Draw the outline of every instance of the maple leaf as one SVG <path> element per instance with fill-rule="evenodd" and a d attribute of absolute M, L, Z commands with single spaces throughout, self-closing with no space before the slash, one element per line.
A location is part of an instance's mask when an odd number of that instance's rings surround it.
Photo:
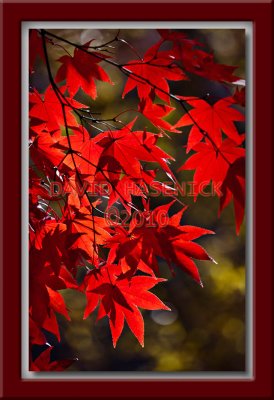
<path fill-rule="evenodd" d="M 241 138 L 234 124 L 234 121 L 244 121 L 244 115 L 237 110 L 231 107 L 235 103 L 232 97 L 227 97 L 218 101 L 212 106 L 205 101 L 200 99 L 187 101 L 193 108 L 180 119 L 173 127 L 176 128 L 191 125 L 193 125 L 189 134 L 187 148 L 187 153 L 206 136 L 200 131 L 202 130 L 213 140 L 217 146 L 220 146 L 222 141 L 222 132 L 231 139 L 238 144 L 242 142 Z"/>
<path fill-rule="evenodd" d="M 71 245 L 70 249 L 80 250 L 84 251 L 86 259 L 92 263 L 96 263 L 98 256 L 98 245 L 103 245 L 109 237 L 109 234 L 106 229 L 108 226 L 104 218 L 92 215 L 89 209 L 85 207 L 83 207 L 74 212 L 66 222 L 67 224 L 69 233 L 76 235 L 76 238 Z"/>
<path fill-rule="evenodd" d="M 31 363 L 30 370 L 35 372 L 42 371 L 62 371 L 68 368 L 75 360 L 58 360 L 52 361 L 51 358 L 51 353 L 54 347 L 50 346 L 45 350 L 42 353 Z"/>
<path fill-rule="evenodd" d="M 123 68 L 131 73 L 128 78 L 122 96 L 124 98 L 126 94 L 133 90 L 136 86 L 138 93 L 138 95 L 141 100 L 148 97 L 152 91 L 160 98 L 164 101 L 168 103 L 170 102 L 169 93 L 169 86 L 166 80 L 176 81 L 185 80 L 186 78 L 185 74 L 178 66 L 174 64 L 174 60 L 166 56 L 165 52 L 158 52 L 161 42 L 151 47 L 145 54 L 143 60 L 134 60 L 127 63 Z"/>
<path fill-rule="evenodd" d="M 115 190 L 111 190 L 110 197 L 109 195 L 108 207 L 109 207 L 113 204 L 120 198 L 120 199 L 126 210 L 130 213 L 131 211 L 129 204 L 132 204 L 131 199 L 132 196 L 136 196 L 145 197 L 145 195 L 139 186 L 131 179 L 127 177 L 123 177 L 123 178 L 115 183 L 114 181 Z"/>
<path fill-rule="evenodd" d="M 105 82 L 112 83 L 109 77 L 102 67 L 98 65 L 106 56 L 100 53 L 93 52 L 87 53 L 78 48 L 75 48 L 73 56 L 66 55 L 61 57 L 58 61 L 62 63 L 62 64 L 57 73 L 55 81 L 60 82 L 66 79 L 66 87 L 71 97 L 74 97 L 80 88 L 94 99 L 97 97 L 97 93 L 95 80 L 99 80 Z M 88 49 L 91 40 L 82 46 L 83 49 Z M 98 54 L 100 58 L 95 57 Z"/>
<path fill-rule="evenodd" d="M 55 219 L 47 220 L 41 225 L 36 227 L 36 232 L 31 243 L 35 249 L 39 250 L 39 262 L 41 266 L 45 265 L 49 265 L 57 277 L 62 286 L 57 286 L 58 289 L 62 289 L 66 287 L 72 287 L 67 285 L 68 281 L 71 286 L 72 281 L 69 276 L 69 271 L 66 275 L 62 269 L 63 265 L 65 265 L 71 273 L 75 273 L 75 264 L 81 264 L 81 258 L 89 256 L 81 247 L 76 245 L 79 240 L 79 236 L 83 235 L 83 233 L 71 232 L 70 225 L 72 220 L 68 220 L 63 217 L 64 222 L 56 222 Z M 74 284 L 74 288 L 78 287 Z"/>
<path fill-rule="evenodd" d="M 55 274 L 49 265 L 44 264 L 43 259 L 43 251 L 38 251 L 32 248 L 30 251 L 30 295 L 29 299 L 30 307 L 30 316 L 36 326 L 41 329 L 42 328 L 54 334 L 60 342 L 60 334 L 55 312 L 61 314 L 68 320 L 70 320 L 69 314 L 62 295 L 57 291 L 61 289 L 72 288 L 80 291 L 76 282 L 64 266 L 61 267 L 59 277 Z M 35 342 L 42 340 L 32 325 L 33 339 Z"/>
<path fill-rule="evenodd" d="M 190 72 L 203 77 L 207 79 L 216 81 L 225 82 L 235 82 L 240 78 L 232 73 L 239 67 L 215 63 L 214 59 L 214 55 L 207 53 L 202 50 L 198 49 L 193 49 L 191 45 L 190 47 L 185 46 L 181 51 L 181 57 L 182 63 L 185 69 Z"/>
<path fill-rule="evenodd" d="M 58 292 L 54 290 L 49 287 L 47 287 L 47 289 L 49 296 L 50 303 L 49 304 L 50 308 L 51 308 L 56 312 L 57 312 L 62 315 L 68 320 L 70 321 L 70 318 L 65 303 L 63 296 Z"/>
<path fill-rule="evenodd" d="M 169 209 L 174 201 L 163 206 L 160 206 L 148 213 L 148 217 L 144 221 L 143 226 L 139 227 L 137 221 L 132 220 L 128 231 L 120 227 L 116 228 L 117 233 L 106 244 L 110 249 L 109 259 L 114 261 L 116 258 L 124 273 L 129 271 L 134 274 L 141 260 L 155 272 L 158 273 L 158 264 L 156 256 L 165 259 L 171 268 L 175 265 L 183 270 L 191 276 L 196 281 L 201 284 L 201 280 L 196 266 L 193 259 L 204 260 L 213 260 L 200 245 L 191 241 L 195 239 L 207 234 L 212 234 L 215 232 L 201 228 L 193 226 L 180 225 L 181 218 L 186 208 L 184 208 L 178 213 L 167 219 L 167 224 L 162 224 L 158 222 L 159 220 L 158 216 L 168 213 Z"/>
<path fill-rule="evenodd" d="M 240 105 L 240 106 L 245 107 L 245 99 L 246 95 L 245 91 L 245 87 L 243 87 L 240 89 L 237 87 L 234 93 L 233 97 L 234 101 Z"/>
<path fill-rule="evenodd" d="M 200 142 L 193 147 L 193 149 L 196 153 L 187 159 L 183 166 L 178 170 L 195 170 L 193 181 L 193 191 L 195 200 L 200 192 L 202 192 L 211 181 L 218 196 L 221 196 L 220 189 L 226 177 L 231 165 L 239 158 L 243 157 L 245 154 L 245 149 L 236 145 L 231 139 L 225 139 L 217 149 L 210 141 L 204 143 Z M 241 141 L 244 141 L 244 136 L 241 136 Z"/>
<path fill-rule="evenodd" d="M 173 42 L 173 49 L 166 52 L 171 56 L 173 56 L 176 60 L 180 60 L 185 70 L 189 72 L 200 76 L 210 80 L 214 80 L 222 82 L 235 82 L 239 80 L 238 76 L 232 75 L 237 68 L 236 66 L 230 66 L 216 63 L 214 60 L 214 55 L 205 51 L 200 48 L 204 45 L 196 40 L 190 39 L 184 34 L 180 32 L 173 32 L 166 29 L 159 29 L 158 31 L 164 40 Z"/>
<path fill-rule="evenodd" d="M 142 276 L 137 276 L 133 277 L 129 280 L 121 274 L 120 268 L 116 265 L 111 265 L 107 264 L 99 269 L 90 271 L 85 278 L 87 304 L 84 315 L 85 319 L 93 312 L 99 303 L 98 320 L 108 315 L 114 348 L 123 330 L 125 320 L 142 347 L 144 344 L 144 323 L 142 315 L 138 307 L 149 310 L 159 310 L 157 309 L 170 310 L 155 295 L 148 291 L 160 282 L 165 281 L 164 279 L 158 279 L 154 277 Z"/>
<path fill-rule="evenodd" d="M 65 191 L 67 195 L 67 204 L 68 206 L 73 208 L 74 209 L 78 209 L 82 207 L 86 207 L 86 208 L 90 207 L 90 203 L 89 200 L 86 195 L 86 191 L 88 186 L 85 181 L 79 181 L 79 178 L 77 173 L 76 173 L 72 175 L 72 176 L 64 178 L 63 186 Z M 83 175 L 81 175 L 81 178 L 83 178 Z"/>
<path fill-rule="evenodd" d="M 42 96 L 36 89 L 29 95 L 30 107 L 29 116 L 38 120 L 44 122 L 45 128 L 50 132 L 58 130 L 59 131 L 61 126 L 64 126 L 64 117 L 61 103 L 59 98 L 54 91 L 50 85 Z M 65 112 L 67 125 L 70 127 L 78 127 L 78 123 L 73 111 L 69 106 L 65 106 Z M 85 106 L 71 98 L 67 97 L 66 98 L 71 107 L 80 108 Z M 63 95 L 65 90 L 61 88 L 60 90 Z M 66 104 L 65 100 L 63 104 Z"/>
<path fill-rule="evenodd" d="M 30 147 L 30 153 L 33 160 L 36 166 L 46 170 L 52 173 L 52 168 L 58 166 L 65 159 L 65 154 L 60 150 L 54 147 L 56 143 L 56 141 L 46 129 L 43 129 L 43 126 L 40 126 L 36 136 L 34 138 Z"/>
<path fill-rule="evenodd" d="M 114 173 L 113 179 L 117 181 L 117 171 L 124 171 L 125 173 L 133 178 L 142 178 L 142 169 L 139 161 L 156 162 L 167 172 L 171 172 L 167 164 L 166 160 L 173 158 L 156 146 L 158 135 L 145 131 L 131 131 L 136 119 L 135 119 L 120 130 L 104 132 L 96 136 L 95 143 L 103 148 L 98 165 L 102 169 L 106 169 Z M 111 177 L 111 172 L 106 174 Z"/>
<path fill-rule="evenodd" d="M 55 271 L 56 275 L 59 275 L 61 264 L 62 251 L 64 246 L 64 242 L 67 228 L 65 224 L 56 222 L 54 219 L 44 221 L 36 230 L 33 243 L 34 248 L 42 252 L 44 256 L 40 255 L 40 262 L 45 264 L 48 263 L 50 264 L 52 269 Z"/>
<path fill-rule="evenodd" d="M 46 344 L 46 339 L 44 335 L 39 328 L 39 326 L 35 323 L 31 317 L 30 315 L 29 318 L 29 339 L 31 344 L 35 344 L 40 345 Z"/>
<path fill-rule="evenodd" d="M 58 340 L 60 340 L 59 328 L 56 319 L 55 312 L 62 314 L 67 320 L 69 317 L 62 295 L 57 291 L 68 287 L 73 288 L 77 288 L 78 285 L 64 268 L 59 266 L 60 275 L 57 275 L 54 271 L 49 261 L 45 261 L 52 259 L 53 255 L 49 256 L 45 255 L 49 248 L 38 250 L 31 246 L 30 253 L 30 271 L 29 275 L 30 283 L 30 296 L 29 300 L 30 306 L 30 314 L 32 319 L 40 328 L 42 327 L 57 336 Z"/>
<path fill-rule="evenodd" d="M 49 271 L 45 268 L 45 272 L 39 263 L 36 263 L 37 270 L 35 273 L 34 270 L 33 260 L 37 261 L 37 257 L 34 257 L 32 251 L 30 254 L 32 258 L 30 268 L 30 315 L 33 320 L 39 328 L 43 328 L 54 334 L 60 341 L 60 335 L 58 325 L 56 320 L 56 316 L 51 308 L 49 292 L 48 292 L 46 284 L 50 277 Z"/>
<path fill-rule="evenodd" d="M 103 148 L 97 144 L 97 139 L 91 137 L 89 133 L 82 125 L 78 127 L 72 128 L 69 137 L 69 142 L 67 137 L 59 137 L 56 141 L 55 147 L 62 150 L 67 152 L 68 154 L 64 161 L 64 165 L 65 165 L 73 170 L 75 169 L 75 164 L 80 173 L 90 177 L 89 182 L 92 182 L 97 171 L 98 166 L 98 162 L 102 152 L 103 152 Z M 71 151 L 70 148 L 74 149 L 73 150 L 73 155 L 68 153 Z"/>
<path fill-rule="evenodd" d="M 40 225 L 40 221 L 44 218 L 46 213 L 50 213 L 50 210 L 43 209 L 41 206 L 41 201 L 45 203 L 50 201 L 52 198 L 50 191 L 48 190 L 48 186 L 43 179 L 37 177 L 37 176 L 31 168 L 29 174 L 29 214 L 30 226 L 34 229 L 30 231 L 30 243 L 33 239 L 31 235 L 35 236 L 34 228 Z M 43 170 L 43 165 L 42 168 Z"/>
<path fill-rule="evenodd" d="M 149 97 L 141 99 L 140 103 L 139 104 L 139 110 L 153 125 L 162 130 L 162 129 L 167 130 L 173 132 L 179 133 L 180 131 L 176 130 L 171 124 L 164 120 L 163 121 L 163 117 L 165 117 L 169 115 L 174 109 L 175 108 L 164 104 L 157 104 L 152 102 L 151 96 L 149 96 Z"/>
<path fill-rule="evenodd" d="M 65 250 L 69 246 L 67 238 L 68 232 L 65 224 L 48 220 L 36 231 L 31 243 L 30 252 L 30 315 L 36 325 L 51 332 L 60 340 L 60 335 L 55 313 L 61 313 L 66 319 L 70 320 L 63 297 L 57 290 L 68 288 L 79 290 L 77 283 L 64 265 L 65 261 L 69 267 L 73 259 L 71 249 Z"/>
<path fill-rule="evenodd" d="M 236 224 L 236 231 L 239 235 L 240 228 L 244 217 L 245 203 L 245 157 L 241 157 L 236 160 L 230 167 L 228 171 L 227 175 L 221 187 L 222 195 L 220 199 L 220 203 L 219 214 L 230 202 L 230 201 L 234 200 L 234 209 Z"/>

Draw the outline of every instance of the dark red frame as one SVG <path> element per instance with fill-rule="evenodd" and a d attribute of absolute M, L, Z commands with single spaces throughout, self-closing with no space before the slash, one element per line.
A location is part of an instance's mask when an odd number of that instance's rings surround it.
<path fill-rule="evenodd" d="M 272 115 L 273 111 L 272 92 L 272 44 L 273 2 L 217 3 L 206 3 L 201 0 L 200 4 L 196 3 L 157 4 L 93 4 L 89 3 L 77 4 L 34 4 L 3 4 L 3 28 L 4 32 L 3 55 L 4 79 L 3 83 L 4 95 L 3 108 L 4 124 L 1 136 L 2 141 L 4 174 L 1 203 L 4 207 L 3 220 L 3 244 L 4 256 L 2 268 L 3 276 L 3 326 L 0 331 L 3 336 L 3 370 L 0 375 L 3 380 L 3 393 L 0 387 L 0 397 L 98 397 L 109 398 L 113 397 L 138 398 L 150 397 L 177 398 L 222 397 L 273 398 L 272 381 L 273 356 L 272 349 L 272 232 L 272 194 L 271 190 L 272 156 Z M 20 233 L 21 203 L 21 184 L 20 180 L 21 172 L 20 154 L 21 126 L 20 122 L 21 106 L 21 84 L 20 80 L 21 68 L 21 21 L 84 20 L 164 21 L 181 20 L 254 21 L 254 70 L 255 76 L 254 89 L 254 150 L 255 175 L 254 190 L 254 240 L 255 324 L 254 328 L 255 348 L 255 379 L 251 381 L 129 381 L 109 381 L 105 383 L 98 381 L 21 381 L 21 323 L 20 318 L 21 304 L 21 237 Z"/>

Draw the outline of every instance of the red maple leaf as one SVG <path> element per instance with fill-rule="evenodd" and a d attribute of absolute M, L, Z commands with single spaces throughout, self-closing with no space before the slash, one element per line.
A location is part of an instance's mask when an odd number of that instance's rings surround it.
<path fill-rule="evenodd" d="M 131 200 L 132 196 L 136 196 L 145 197 L 144 193 L 138 185 L 131 179 L 125 176 L 122 179 L 116 182 L 113 182 L 114 185 L 116 190 L 111 190 L 110 197 L 109 195 L 108 207 L 109 207 L 113 204 L 119 199 L 120 199 L 126 210 L 130 213 L 131 209 L 129 205 L 132 204 Z"/>
<path fill-rule="evenodd" d="M 66 319 L 70 320 L 63 297 L 57 290 L 68 288 L 79 289 L 77 284 L 70 273 L 63 264 L 71 254 L 66 252 L 65 249 L 68 242 L 65 240 L 67 236 L 67 229 L 65 224 L 59 223 L 49 220 L 44 222 L 40 229 L 38 227 L 31 243 L 30 252 L 30 314 L 33 321 L 38 327 L 43 328 L 53 333 L 60 341 L 60 335 L 55 313 L 61 313 Z"/>
<path fill-rule="evenodd" d="M 46 344 L 46 339 L 44 335 L 41 331 L 38 325 L 33 320 L 29 314 L 29 340 L 31 344 L 43 345 Z"/>
<path fill-rule="evenodd" d="M 174 81 L 186 80 L 184 72 L 175 64 L 173 59 L 165 56 L 167 55 L 163 52 L 158 52 L 161 42 L 160 42 L 150 48 L 145 54 L 143 60 L 134 60 L 127 63 L 124 67 L 129 72 L 129 76 L 123 92 L 122 98 L 136 87 L 138 91 L 138 95 L 140 99 L 147 98 L 151 92 L 155 92 L 156 95 L 163 100 L 168 103 L 170 102 L 169 93 L 169 86 L 167 80 Z"/>
<path fill-rule="evenodd" d="M 77 221 L 77 216 L 71 208 L 69 216 L 71 217 L 66 216 L 66 212 L 64 209 L 63 222 L 56 222 L 55 219 L 49 220 L 45 220 L 44 223 L 37 226 L 35 233 L 31 242 L 33 248 L 39 250 L 39 264 L 49 266 L 54 272 L 60 283 L 60 279 L 65 280 L 65 285 L 58 286 L 57 289 L 62 289 L 66 287 L 71 287 L 72 281 L 69 276 L 69 273 L 74 274 L 76 265 L 82 265 L 81 259 L 84 257 L 89 259 L 89 254 L 83 246 L 78 246 L 80 237 L 84 235 L 84 231 L 79 233 L 75 227 L 72 227 L 72 221 L 75 217 Z M 69 271 L 66 275 L 62 269 L 64 264 Z M 91 212 L 84 208 L 89 217 L 91 217 Z M 96 225 L 96 218 L 94 217 L 95 227 Z M 73 288 L 78 287 L 75 284 Z M 82 215 L 81 212 L 78 217 Z"/>
<path fill-rule="evenodd" d="M 51 220 L 49 219 L 42 222 L 36 229 L 32 244 L 33 246 L 33 250 L 38 249 L 41 253 L 39 256 L 40 264 L 50 264 L 51 269 L 56 273 L 56 276 L 58 276 L 60 271 L 62 255 L 63 254 L 64 244 L 66 238 L 67 232 L 67 228 L 65 224 L 57 222 L 53 219 Z"/>
<path fill-rule="evenodd" d="M 52 172 L 52 168 L 60 165 L 65 158 L 65 154 L 59 149 L 55 147 L 56 141 L 49 132 L 45 129 L 43 129 L 43 124 L 36 128 L 37 134 L 33 137 L 30 149 L 30 153 L 33 161 L 35 162 L 36 166 L 47 171 Z"/>
<path fill-rule="evenodd" d="M 210 141 L 197 143 L 193 148 L 195 152 L 184 164 L 179 170 L 195 170 L 193 181 L 194 186 L 193 187 L 194 199 L 196 199 L 199 193 L 203 191 L 208 184 L 212 182 L 217 195 L 221 196 L 220 189 L 226 177 L 230 167 L 237 159 L 245 156 L 245 149 L 236 145 L 231 139 L 225 139 L 217 149 Z M 245 138 L 241 135 L 241 142 Z"/>
<path fill-rule="evenodd" d="M 61 295 L 57 290 L 66 288 L 65 282 L 54 274 L 50 269 L 51 268 L 39 264 L 39 258 L 41 254 L 37 251 L 36 254 L 32 251 L 30 255 L 32 259 L 30 267 L 30 316 L 39 328 L 43 328 L 55 335 L 60 342 L 60 336 L 59 329 L 56 318 L 55 312 L 61 313 L 66 319 L 70 319 L 63 299 Z"/>
<path fill-rule="evenodd" d="M 180 131 L 176 130 L 173 125 L 172 125 L 163 119 L 163 118 L 168 116 L 174 109 L 174 108 L 169 106 L 165 104 L 161 104 L 153 103 L 150 95 L 149 97 L 141 99 L 140 103 L 139 104 L 139 111 L 148 119 L 149 119 L 152 124 L 161 130 L 167 130 L 173 132 L 179 133 Z"/>
<path fill-rule="evenodd" d="M 92 137 L 87 130 L 83 126 L 79 126 L 71 129 L 69 136 L 69 142 L 67 137 L 61 136 L 56 140 L 54 147 L 58 149 L 61 149 L 66 152 L 67 156 L 64 160 L 64 165 L 65 165 L 75 171 L 75 165 L 81 174 L 86 175 L 83 179 L 89 177 L 89 182 L 92 182 L 97 171 L 98 166 L 98 162 L 102 152 L 103 152 L 103 148 L 96 143 L 97 139 Z M 73 155 L 69 154 L 70 146 L 73 151 Z"/>
<path fill-rule="evenodd" d="M 171 41 L 173 44 L 173 49 L 166 52 L 172 56 L 177 60 L 181 61 L 184 69 L 189 72 L 203 77 L 210 80 L 214 80 L 224 82 L 236 82 L 240 78 L 232 74 L 238 67 L 215 63 L 213 53 L 209 53 L 202 49 L 203 45 L 196 40 L 190 39 L 184 34 L 180 32 L 173 32 L 166 29 L 157 30 L 164 40 Z"/>
<path fill-rule="evenodd" d="M 121 227 L 116 228 L 114 236 L 108 241 L 107 246 L 111 248 L 109 256 L 109 260 L 112 262 L 117 259 L 124 273 L 130 270 L 130 274 L 134 274 L 141 260 L 155 272 L 158 273 L 158 267 L 157 256 L 165 259 L 171 268 L 175 265 L 183 270 L 199 283 L 202 283 L 196 266 L 193 259 L 204 260 L 213 260 L 200 245 L 191 241 L 206 234 L 213 234 L 214 232 L 201 228 L 193 226 L 180 225 L 180 221 L 185 209 L 185 207 L 178 213 L 169 218 L 167 213 L 174 201 L 163 206 L 160 206 L 150 212 L 146 211 L 143 221 L 143 226 L 140 227 L 140 223 L 133 220 L 128 231 Z M 164 224 L 161 223 L 161 218 L 165 215 L 167 218 Z"/>
<path fill-rule="evenodd" d="M 203 131 L 214 141 L 217 146 L 220 146 L 222 141 L 222 132 L 224 134 L 238 144 L 242 142 L 242 140 L 234 124 L 234 121 L 244 121 L 244 115 L 231 106 L 235 103 L 232 97 L 227 97 L 218 101 L 212 106 L 205 101 L 200 99 L 187 101 L 187 103 L 193 107 L 188 113 L 184 114 L 182 118 L 174 125 L 175 128 L 193 125 L 188 138 L 187 151 L 188 152 L 206 136 L 202 131 Z"/>
<path fill-rule="evenodd" d="M 76 238 L 71 245 L 70 249 L 78 251 L 80 250 L 84 252 L 86 260 L 92 263 L 96 263 L 98 259 L 98 245 L 103 245 L 109 237 L 109 234 L 106 229 L 108 226 L 104 218 L 93 215 L 91 211 L 87 207 L 83 207 L 78 210 L 75 210 L 72 214 L 69 210 L 68 217 L 66 221 L 68 228 L 68 232 L 76 237 Z"/>
<path fill-rule="evenodd" d="M 230 202 L 230 201 L 234 200 L 234 209 L 236 224 L 236 231 L 239 235 L 240 228 L 244 217 L 245 203 L 245 157 L 241 157 L 236 160 L 230 167 L 228 171 L 227 175 L 221 187 L 222 195 L 220 199 L 220 213 Z"/>
<path fill-rule="evenodd" d="M 51 353 L 54 347 L 50 346 L 45 350 L 42 353 L 31 363 L 30 370 L 35 372 L 42 371 L 62 371 L 68 368 L 75 360 L 54 360 L 56 361 L 51 360 Z"/>
<path fill-rule="evenodd" d="M 113 179 L 117 181 L 117 172 L 122 171 L 133 178 L 142 178 L 142 170 L 140 161 L 152 162 L 156 162 L 167 172 L 172 173 L 167 164 L 167 160 L 172 158 L 155 144 L 159 136 L 150 132 L 144 131 L 132 131 L 135 120 L 132 121 L 120 130 L 104 132 L 96 136 L 95 143 L 103 148 L 98 165 L 101 169 L 105 169 L 110 172 L 105 174 L 111 177 L 111 172 L 114 173 Z"/>
<path fill-rule="evenodd" d="M 144 323 L 141 312 L 139 311 L 138 307 L 149 310 L 159 310 L 157 309 L 170 310 L 156 296 L 148 291 L 158 283 L 164 281 L 164 279 L 158 279 L 154 277 L 142 276 L 134 276 L 130 280 L 122 275 L 119 266 L 107 264 L 99 269 L 90 271 L 85 278 L 87 304 L 84 315 L 85 318 L 94 311 L 99 302 L 98 320 L 108 315 L 114 348 L 123 330 L 125 320 L 131 330 L 138 340 L 142 347 L 144 344 Z"/>
<path fill-rule="evenodd" d="M 46 90 L 44 94 L 40 94 L 36 89 L 30 94 L 29 99 L 31 107 L 30 106 L 29 116 L 38 120 L 44 122 L 45 127 L 49 132 L 55 131 L 59 131 L 61 126 L 65 126 L 64 120 L 64 116 L 61 103 L 54 90 L 49 86 Z M 65 100 L 63 100 L 65 107 L 66 122 L 69 127 L 78 127 L 78 123 L 76 117 L 73 113 L 72 108 L 68 106 Z M 67 102 L 73 107 L 80 108 L 85 107 L 84 105 L 76 101 L 72 98 L 66 97 Z M 62 94 L 66 91 L 62 88 L 60 90 Z"/>
<path fill-rule="evenodd" d="M 234 93 L 233 98 L 235 102 L 243 107 L 245 107 L 245 97 L 246 99 L 245 87 L 240 88 L 240 89 L 237 87 Z"/>
<path fill-rule="evenodd" d="M 58 61 L 62 63 L 62 64 L 57 73 L 56 78 L 56 82 L 60 82 L 66 79 L 66 87 L 71 97 L 74 97 L 77 92 L 81 88 L 94 99 L 97 97 L 97 93 L 95 80 L 99 80 L 105 82 L 112 83 L 109 77 L 102 67 L 98 65 L 106 56 L 100 53 L 93 52 L 87 53 L 78 48 L 75 48 L 73 56 L 66 55 L 61 57 Z M 91 40 L 82 46 L 83 49 L 88 49 Z M 97 53 L 101 58 L 96 57 Z"/>

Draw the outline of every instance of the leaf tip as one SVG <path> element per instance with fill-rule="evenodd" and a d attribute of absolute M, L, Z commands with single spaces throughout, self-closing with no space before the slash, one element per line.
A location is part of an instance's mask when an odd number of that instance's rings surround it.
<path fill-rule="evenodd" d="M 88 317 L 88 315 L 86 311 L 85 311 L 83 316 L 83 320 L 86 320 Z"/>

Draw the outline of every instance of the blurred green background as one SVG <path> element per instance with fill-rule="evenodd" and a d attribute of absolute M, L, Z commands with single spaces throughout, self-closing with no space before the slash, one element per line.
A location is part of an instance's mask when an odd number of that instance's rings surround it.
<path fill-rule="evenodd" d="M 159 285 L 152 291 L 172 308 L 171 312 L 161 311 L 143 312 L 145 323 L 145 347 L 142 349 L 133 335 L 126 326 L 115 350 L 113 348 L 107 318 L 95 323 L 94 315 L 84 321 L 82 317 L 86 302 L 84 295 L 75 291 L 67 290 L 62 293 L 70 310 L 71 322 L 66 322 L 62 317 L 58 318 L 61 325 L 61 345 L 50 337 L 50 342 L 56 345 L 55 354 L 59 357 L 78 357 L 77 361 L 68 370 L 82 371 L 245 371 L 245 229 L 243 225 L 239 236 L 235 234 L 234 215 L 232 204 L 218 217 L 219 199 L 210 197 L 200 197 L 195 204 L 192 197 L 179 198 L 190 206 L 181 223 L 196 225 L 214 230 L 217 234 L 196 241 L 205 247 L 210 255 L 217 261 L 218 265 L 208 262 L 197 262 L 204 287 L 199 286 L 180 270 L 176 268 L 176 276 L 172 277 L 166 264 L 161 261 L 161 273 L 169 280 Z M 189 37 L 198 39 L 214 52 L 217 63 L 240 66 L 236 72 L 240 77 L 245 78 L 245 31 L 238 29 L 184 30 Z M 135 90 L 128 94 L 124 100 L 120 99 L 126 78 L 119 71 L 108 65 L 101 63 L 116 85 L 97 82 L 98 98 L 95 102 L 82 92 L 78 92 L 77 99 L 92 107 L 92 111 L 101 113 L 101 118 L 111 118 L 122 111 L 137 108 L 138 101 Z M 231 85 L 220 84 L 195 76 L 190 76 L 190 80 L 177 83 L 170 83 L 171 93 L 189 96 L 202 97 L 209 93 L 208 101 L 213 101 L 233 93 Z M 98 45 L 112 39 L 116 34 L 117 30 L 54 30 L 55 34 L 79 43 L 84 43 L 91 39 L 96 39 L 91 45 Z M 119 36 L 126 40 L 142 54 L 160 38 L 156 30 L 121 30 Z M 160 146 L 177 160 L 171 165 L 174 172 L 184 163 L 186 156 L 183 146 L 186 142 L 187 134 L 170 134 L 173 139 L 163 138 L 159 140 Z M 42 63 L 36 62 L 36 72 L 31 77 L 30 84 L 42 92 L 48 85 L 47 73 Z M 123 62 L 136 58 L 128 46 L 122 43 L 115 43 L 114 59 Z M 65 53 L 60 47 L 48 45 L 52 68 L 55 72 L 60 65 L 56 60 Z M 180 182 L 191 181 L 194 172 L 187 171 L 176 174 Z M 136 129 L 146 126 L 151 132 L 156 129 L 141 116 L 135 125 Z M 125 122 L 131 121 L 137 114 L 131 111 L 123 114 L 120 118 Z M 151 207 L 171 201 L 160 197 L 152 199 Z M 177 110 L 167 119 L 174 123 L 182 114 L 182 110 Z M 181 207 L 179 203 L 173 207 L 173 212 L 178 211 Z M 167 180 L 165 176 L 159 172 L 158 178 Z M 65 48 L 72 53 L 70 46 Z"/>

